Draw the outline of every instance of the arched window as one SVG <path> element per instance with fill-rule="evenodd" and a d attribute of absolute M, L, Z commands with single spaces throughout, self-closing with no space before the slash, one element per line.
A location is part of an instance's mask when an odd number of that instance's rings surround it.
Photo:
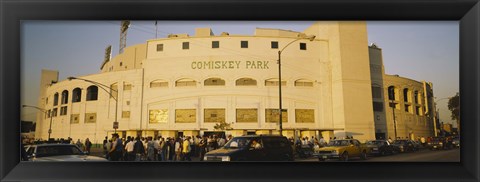
<path fill-rule="evenodd" d="M 110 91 L 111 95 L 110 98 L 114 97 L 112 98 L 117 99 L 118 97 L 118 84 L 116 83 L 114 83 L 110 85 Z"/>
<path fill-rule="evenodd" d="M 87 88 L 87 97 L 86 99 L 87 101 L 96 100 L 98 99 L 98 87 L 93 85 Z"/>
<path fill-rule="evenodd" d="M 278 86 L 279 84 L 279 79 L 275 78 L 273 78 L 265 80 L 265 86 Z M 281 80 L 283 81 L 281 81 L 282 86 L 286 86 L 286 81 Z"/>
<path fill-rule="evenodd" d="M 175 84 L 177 84 L 174 86 L 179 87 L 194 86 L 196 86 L 196 81 L 192 79 L 191 79 L 183 78 L 185 79 L 181 79 L 177 80 Z"/>
<path fill-rule="evenodd" d="M 225 80 L 224 80 L 220 78 L 209 78 L 205 80 L 204 83 L 205 86 L 224 86 L 225 84 Z"/>
<path fill-rule="evenodd" d="M 304 79 L 298 79 L 300 80 L 296 80 L 294 84 L 295 86 L 300 87 L 313 87 L 313 81 L 308 80 Z"/>
<path fill-rule="evenodd" d="M 72 103 L 76 102 L 80 102 L 81 100 L 81 92 L 82 92 L 80 88 L 75 88 L 74 90 L 73 88 L 72 95 Z"/>
<path fill-rule="evenodd" d="M 67 104 L 68 102 L 68 91 L 66 90 L 65 89 L 62 93 L 61 105 L 62 104 Z"/>
<path fill-rule="evenodd" d="M 414 91 L 414 100 L 415 104 L 418 104 L 419 102 L 419 92 L 418 91 Z"/>
<path fill-rule="evenodd" d="M 54 95 L 54 100 L 53 105 L 56 106 L 58 105 L 58 99 L 59 95 L 60 94 L 56 93 Z"/>
<path fill-rule="evenodd" d="M 257 85 L 257 81 L 251 78 L 241 78 L 236 80 L 236 85 L 239 86 L 255 86 Z"/>
<path fill-rule="evenodd" d="M 155 80 L 151 82 L 150 83 L 150 88 L 155 88 L 164 87 L 168 87 L 168 81 L 164 80 Z"/>

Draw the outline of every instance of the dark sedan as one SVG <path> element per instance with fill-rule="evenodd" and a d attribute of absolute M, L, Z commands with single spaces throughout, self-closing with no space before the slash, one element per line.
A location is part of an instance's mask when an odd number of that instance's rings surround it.
<path fill-rule="evenodd" d="M 370 152 L 371 155 L 379 155 L 383 156 L 388 154 L 392 154 L 395 152 L 394 149 L 394 148 L 388 141 L 384 140 L 374 140 L 370 141 L 367 141 L 366 143 L 367 147 L 371 149 Z"/>
<path fill-rule="evenodd" d="M 392 144 L 397 152 L 413 152 L 418 150 L 415 145 L 411 140 L 395 140 Z"/>

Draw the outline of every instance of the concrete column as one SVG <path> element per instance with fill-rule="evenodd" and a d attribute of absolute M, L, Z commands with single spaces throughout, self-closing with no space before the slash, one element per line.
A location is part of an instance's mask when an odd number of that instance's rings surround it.
<path fill-rule="evenodd" d="M 329 142 L 330 141 L 330 137 L 332 137 L 332 140 L 334 136 L 334 132 L 332 131 L 322 131 L 321 134 L 325 141 Z"/>

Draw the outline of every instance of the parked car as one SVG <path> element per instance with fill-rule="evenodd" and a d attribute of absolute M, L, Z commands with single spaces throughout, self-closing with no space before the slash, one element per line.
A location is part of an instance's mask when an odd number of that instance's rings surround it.
<path fill-rule="evenodd" d="M 107 159 L 101 157 L 91 156 L 88 155 L 75 145 L 71 144 L 37 144 L 35 145 L 31 145 L 27 147 L 27 154 L 29 158 L 29 161 L 39 162 L 40 161 L 50 161 L 54 162 L 61 161 L 67 161 L 71 162 L 80 161 L 107 161 Z"/>
<path fill-rule="evenodd" d="M 443 142 L 445 142 L 444 138 L 440 137 L 433 137 L 427 144 L 428 148 L 431 150 L 435 150 L 444 149 L 445 145 L 444 147 L 445 143 Z"/>
<path fill-rule="evenodd" d="M 366 146 L 361 144 L 358 140 L 354 139 L 346 139 L 342 140 L 334 140 L 329 142 L 328 146 L 318 149 L 318 150 L 314 155 L 318 157 L 319 161 L 323 161 L 329 159 L 338 159 L 342 161 L 347 161 L 352 157 L 359 157 L 362 159 L 366 160 L 368 157 L 369 150 Z"/>
<path fill-rule="evenodd" d="M 458 137 L 456 137 L 452 139 L 452 143 L 453 147 L 458 148 L 460 148 L 460 138 Z"/>
<path fill-rule="evenodd" d="M 422 144 L 418 141 L 414 140 L 411 140 L 414 146 L 417 151 L 423 148 Z"/>
<path fill-rule="evenodd" d="M 248 136 L 234 137 L 222 147 L 219 149 L 206 153 L 204 157 L 204 161 L 293 161 L 294 159 L 293 150 L 291 146 L 291 142 L 287 138 L 283 136 L 271 135 L 246 135 Z"/>
<path fill-rule="evenodd" d="M 372 141 L 367 141 L 365 145 L 370 149 L 370 153 L 368 154 L 375 155 L 379 156 L 377 155 L 383 156 L 388 154 L 392 154 L 396 151 L 394 151 L 394 147 L 386 140 L 370 140 Z"/>
<path fill-rule="evenodd" d="M 418 150 L 413 142 L 414 141 L 408 140 L 395 140 L 392 145 L 393 145 L 395 150 L 398 152 L 414 152 Z"/>

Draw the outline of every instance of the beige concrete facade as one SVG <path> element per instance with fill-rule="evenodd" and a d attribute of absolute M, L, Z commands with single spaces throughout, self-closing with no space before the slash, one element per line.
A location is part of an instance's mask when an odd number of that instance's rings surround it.
<path fill-rule="evenodd" d="M 286 110 L 283 114 L 283 134 L 288 137 L 299 136 L 322 136 L 326 138 L 352 136 L 363 141 L 374 139 L 377 133 L 384 133 L 384 136 L 391 136 L 389 113 L 387 106 L 380 112 L 375 112 L 372 103 L 377 102 L 387 103 L 386 89 L 393 84 L 412 84 L 411 88 L 421 90 L 423 84 L 413 80 L 396 78 L 384 74 L 381 49 L 368 46 L 366 22 L 317 22 L 303 32 L 257 28 L 254 35 L 230 35 L 226 32 L 215 36 L 209 28 L 198 28 L 194 36 L 183 34 L 171 35 L 167 38 L 149 40 L 144 44 L 127 47 L 123 53 L 102 64 L 101 72 L 93 75 L 71 75 L 81 78 L 95 81 L 107 86 L 106 91 L 98 86 L 98 99 L 86 101 L 91 83 L 79 80 L 64 80 L 41 89 L 39 106 L 48 110 L 67 110 L 53 117 L 52 138 L 94 139 L 93 142 L 101 142 L 103 138 L 113 131 L 112 125 L 115 120 L 115 98 L 118 99 L 117 119 L 119 123 L 118 131 L 124 136 L 158 136 L 171 137 L 179 135 L 194 135 L 215 132 L 214 126 L 221 121 L 229 123 L 231 128 L 224 132 L 236 136 L 253 133 L 260 134 L 279 134 L 278 117 L 278 51 L 293 41 L 282 53 L 282 108 Z M 37 138 L 46 139 L 46 123 L 51 118 L 39 115 L 37 119 Z M 428 125 L 415 125 L 418 129 L 411 130 L 411 124 L 402 128 L 398 127 L 398 132 L 425 135 Z M 382 88 L 380 98 L 372 97 L 374 84 Z M 73 103 L 75 88 L 81 91 L 81 99 Z M 304 34 L 317 36 L 313 41 L 297 38 Z M 423 118 L 424 123 L 429 121 L 425 116 L 412 116 L 405 114 L 402 118 Z M 64 91 L 68 93 L 67 103 L 60 103 Z M 42 74 L 42 80 L 55 80 L 49 74 Z M 59 103 L 54 106 L 53 101 L 57 92 Z M 118 95 L 109 88 L 118 89 Z M 49 97 L 49 102 L 42 100 Z M 112 98 L 108 91 L 114 93 Z"/>

